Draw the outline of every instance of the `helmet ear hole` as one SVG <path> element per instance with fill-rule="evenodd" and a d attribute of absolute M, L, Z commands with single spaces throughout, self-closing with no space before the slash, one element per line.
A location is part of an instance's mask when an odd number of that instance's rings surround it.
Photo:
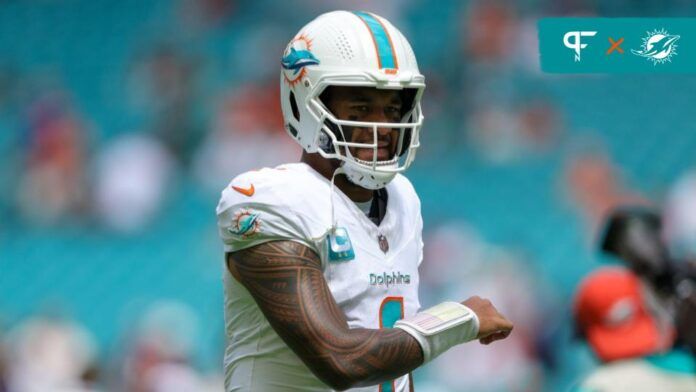
<path fill-rule="evenodd" d="M 402 116 L 405 116 L 409 112 L 411 112 L 414 108 L 415 100 L 418 90 L 411 88 L 409 89 L 405 89 L 401 92 L 402 104 Z M 401 157 L 407 152 L 411 144 L 412 132 L 413 131 L 409 128 L 402 129 L 403 135 L 403 139 L 402 143 L 398 147 L 397 156 Z M 409 115 L 407 122 L 409 123 L 413 123 L 413 115 Z"/>
<path fill-rule="evenodd" d="M 418 90 L 413 88 L 408 88 L 401 91 L 402 106 L 402 110 L 401 117 L 405 116 L 408 112 L 412 111 L 414 107 L 415 99 Z"/>
<path fill-rule="evenodd" d="M 319 144 L 322 149 L 323 150 L 328 153 L 336 153 L 334 146 L 330 137 L 325 130 L 322 130 L 319 139 Z M 326 127 L 328 127 L 331 132 L 340 140 L 342 140 L 342 136 L 340 132 L 339 127 L 328 119 L 325 119 L 324 123 Z"/>
<path fill-rule="evenodd" d="M 321 149 L 327 153 L 332 153 L 335 151 L 331 142 L 331 140 L 329 136 L 326 132 L 327 131 L 322 130 L 319 136 L 318 144 L 320 149 Z"/>
<path fill-rule="evenodd" d="M 289 98 L 291 108 L 293 115 L 296 120 L 296 121 L 300 121 L 300 115 L 299 110 L 294 93 L 293 91 L 290 91 Z"/>

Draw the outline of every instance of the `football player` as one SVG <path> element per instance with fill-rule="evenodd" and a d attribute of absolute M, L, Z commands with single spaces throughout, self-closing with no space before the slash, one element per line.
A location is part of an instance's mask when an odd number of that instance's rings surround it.
<path fill-rule="evenodd" d="M 371 13 L 338 11 L 321 15 L 301 29 L 287 47 L 281 61 L 281 102 L 287 133 L 305 149 L 300 162 L 240 174 L 223 192 L 217 210 L 219 231 L 226 251 L 226 272 L 224 276 L 227 347 L 224 358 L 226 391 L 320 391 L 352 389 L 366 391 L 406 391 L 414 389 L 409 372 L 455 345 L 477 339 L 486 344 L 506 337 L 514 327 L 489 301 L 475 296 L 461 303 L 448 301 L 419 312 L 418 267 L 422 259 L 422 222 L 419 199 L 409 181 L 401 174 L 414 160 L 423 119 L 420 102 L 425 84 L 407 39 L 387 20 Z"/>

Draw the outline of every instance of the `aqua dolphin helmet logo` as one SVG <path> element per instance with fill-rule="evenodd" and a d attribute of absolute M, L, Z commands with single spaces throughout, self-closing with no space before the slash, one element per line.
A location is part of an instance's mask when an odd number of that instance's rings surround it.
<path fill-rule="evenodd" d="M 312 41 L 306 35 L 302 34 L 291 41 L 285 51 L 281 61 L 285 81 L 292 87 L 304 78 L 306 71 L 305 67 L 312 65 L 318 65 L 320 62 L 311 51 Z"/>
<path fill-rule="evenodd" d="M 289 53 L 281 59 L 281 63 L 284 69 L 289 70 L 294 70 L 293 74 L 296 75 L 304 67 L 308 65 L 314 65 L 319 64 L 319 61 L 312 53 L 307 50 L 297 50 L 294 48 L 290 48 L 290 53 Z"/>
<path fill-rule="evenodd" d="M 644 57 L 653 62 L 654 66 L 660 63 L 671 62 L 671 58 L 677 54 L 676 50 L 677 46 L 676 42 L 680 39 L 680 35 L 671 35 L 664 29 L 659 30 L 655 30 L 651 32 L 647 32 L 647 37 L 643 38 L 643 42 L 640 50 L 630 50 L 633 54 Z"/>

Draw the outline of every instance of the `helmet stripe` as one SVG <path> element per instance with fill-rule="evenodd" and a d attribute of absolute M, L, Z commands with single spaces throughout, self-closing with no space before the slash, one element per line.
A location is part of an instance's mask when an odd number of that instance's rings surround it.
<path fill-rule="evenodd" d="M 365 24 L 371 34 L 377 55 L 378 65 L 380 69 L 386 68 L 391 69 L 398 69 L 398 62 L 391 38 L 386 28 L 382 22 L 371 14 L 361 11 L 357 11 L 353 13 L 358 16 Z"/>

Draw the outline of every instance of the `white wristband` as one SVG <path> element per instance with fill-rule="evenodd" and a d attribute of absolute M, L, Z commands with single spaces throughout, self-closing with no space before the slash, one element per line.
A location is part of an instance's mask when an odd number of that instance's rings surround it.
<path fill-rule="evenodd" d="M 476 339 L 479 329 L 479 321 L 477 315 L 469 308 L 461 303 L 453 302 L 444 302 L 418 313 L 410 318 L 398 320 L 393 327 L 402 329 L 414 337 L 420 343 L 424 356 L 424 363 L 435 358 L 453 346 Z"/>

